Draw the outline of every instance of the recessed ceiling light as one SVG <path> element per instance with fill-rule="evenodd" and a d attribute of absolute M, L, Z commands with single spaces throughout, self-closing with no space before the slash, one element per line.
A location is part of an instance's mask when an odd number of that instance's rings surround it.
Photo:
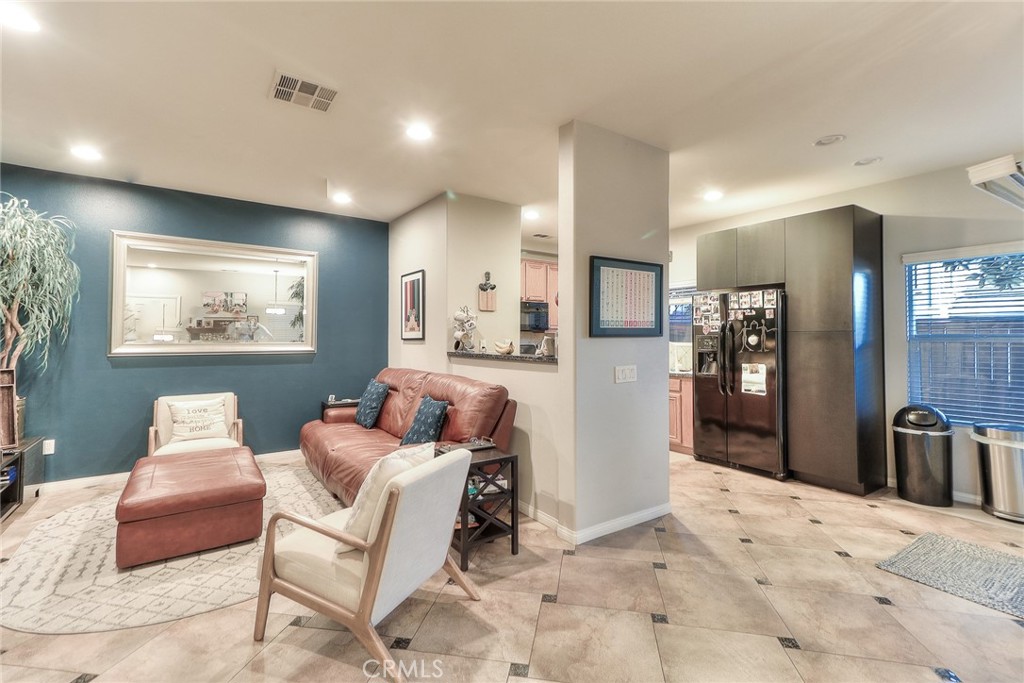
<path fill-rule="evenodd" d="M 102 159 L 102 155 L 99 150 L 94 147 L 87 145 L 76 145 L 71 148 L 71 153 L 78 158 L 89 161 L 96 161 Z"/>
<path fill-rule="evenodd" d="M 36 32 L 40 31 L 40 24 L 22 7 L 18 4 L 13 2 L 0 2 L 0 25 L 14 29 L 27 32 Z"/>
<path fill-rule="evenodd" d="M 846 140 L 846 135 L 840 134 L 831 134 L 819 138 L 813 142 L 814 146 L 822 147 L 840 143 Z"/>
<path fill-rule="evenodd" d="M 858 166 L 866 166 L 881 162 L 883 158 L 879 156 L 874 156 L 860 159 L 855 161 L 853 165 Z"/>
<path fill-rule="evenodd" d="M 406 135 L 412 139 L 419 141 L 429 140 L 433 134 L 429 126 L 424 123 L 415 123 L 406 128 Z"/>
<path fill-rule="evenodd" d="M 339 191 L 333 193 L 331 197 L 332 201 L 338 204 L 348 204 L 352 202 L 352 199 L 350 195 L 344 192 Z"/>
<path fill-rule="evenodd" d="M 716 189 L 712 189 L 707 191 L 703 194 L 703 198 L 705 201 L 712 202 L 718 201 L 723 198 L 724 194 L 722 191 Z"/>
<path fill-rule="evenodd" d="M 539 219 L 540 215 L 538 211 L 531 209 L 527 210 L 523 213 L 523 217 L 528 220 L 535 220 Z"/>

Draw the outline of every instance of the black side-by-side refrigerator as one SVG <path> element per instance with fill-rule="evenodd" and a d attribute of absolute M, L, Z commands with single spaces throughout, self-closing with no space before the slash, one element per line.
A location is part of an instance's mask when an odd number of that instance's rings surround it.
<path fill-rule="evenodd" d="M 699 292 L 694 295 L 693 315 L 694 333 L 694 454 L 699 459 L 769 472 L 782 479 L 787 473 L 785 451 L 784 348 L 785 292 L 780 289 L 748 290 Z"/>

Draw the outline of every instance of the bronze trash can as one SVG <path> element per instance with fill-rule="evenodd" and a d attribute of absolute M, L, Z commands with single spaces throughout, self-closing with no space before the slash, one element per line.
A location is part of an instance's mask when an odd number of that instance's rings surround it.
<path fill-rule="evenodd" d="M 894 444 L 898 494 L 900 498 L 923 505 L 948 507 L 952 505 L 952 460 L 951 456 L 953 431 L 950 422 L 941 411 L 932 406 L 924 404 L 910 404 L 897 412 L 892 423 Z"/>
<path fill-rule="evenodd" d="M 1017 522 L 1024 522 L 1024 426 L 1002 424 L 975 424 L 971 437 L 978 445 L 978 452 L 984 511 L 997 517 Z"/>

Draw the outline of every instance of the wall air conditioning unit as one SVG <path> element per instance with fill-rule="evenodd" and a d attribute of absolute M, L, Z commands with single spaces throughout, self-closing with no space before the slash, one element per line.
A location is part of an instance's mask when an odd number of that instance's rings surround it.
<path fill-rule="evenodd" d="M 966 168 L 972 185 L 1024 211 L 1024 172 L 1020 163 L 1016 162 L 1012 154 Z"/>

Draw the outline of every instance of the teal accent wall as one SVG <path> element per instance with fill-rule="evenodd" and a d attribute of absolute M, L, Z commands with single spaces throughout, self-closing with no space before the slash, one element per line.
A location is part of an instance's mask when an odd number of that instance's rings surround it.
<path fill-rule="evenodd" d="M 29 201 L 31 209 L 68 216 L 78 227 L 73 258 L 82 271 L 80 299 L 74 309 L 68 342 L 51 350 L 49 369 L 39 374 L 34 357 L 18 366 L 18 393 L 27 397 L 26 433 L 56 439 L 56 454 L 45 457 L 45 480 L 50 481 L 128 471 L 146 453 L 147 431 L 152 421 L 152 403 L 156 396 L 229 390 L 237 393 L 247 443 L 257 454 L 297 448 L 301 425 L 320 416 L 320 401 L 330 395 L 359 396 L 369 379 L 387 364 L 387 325 L 388 227 L 385 223 L 1 164 L 0 190 Z M 314 355 L 272 355 L 184 356 L 141 358 L 108 358 L 111 240 L 111 229 L 317 251 L 319 255 L 318 350 Z"/>

